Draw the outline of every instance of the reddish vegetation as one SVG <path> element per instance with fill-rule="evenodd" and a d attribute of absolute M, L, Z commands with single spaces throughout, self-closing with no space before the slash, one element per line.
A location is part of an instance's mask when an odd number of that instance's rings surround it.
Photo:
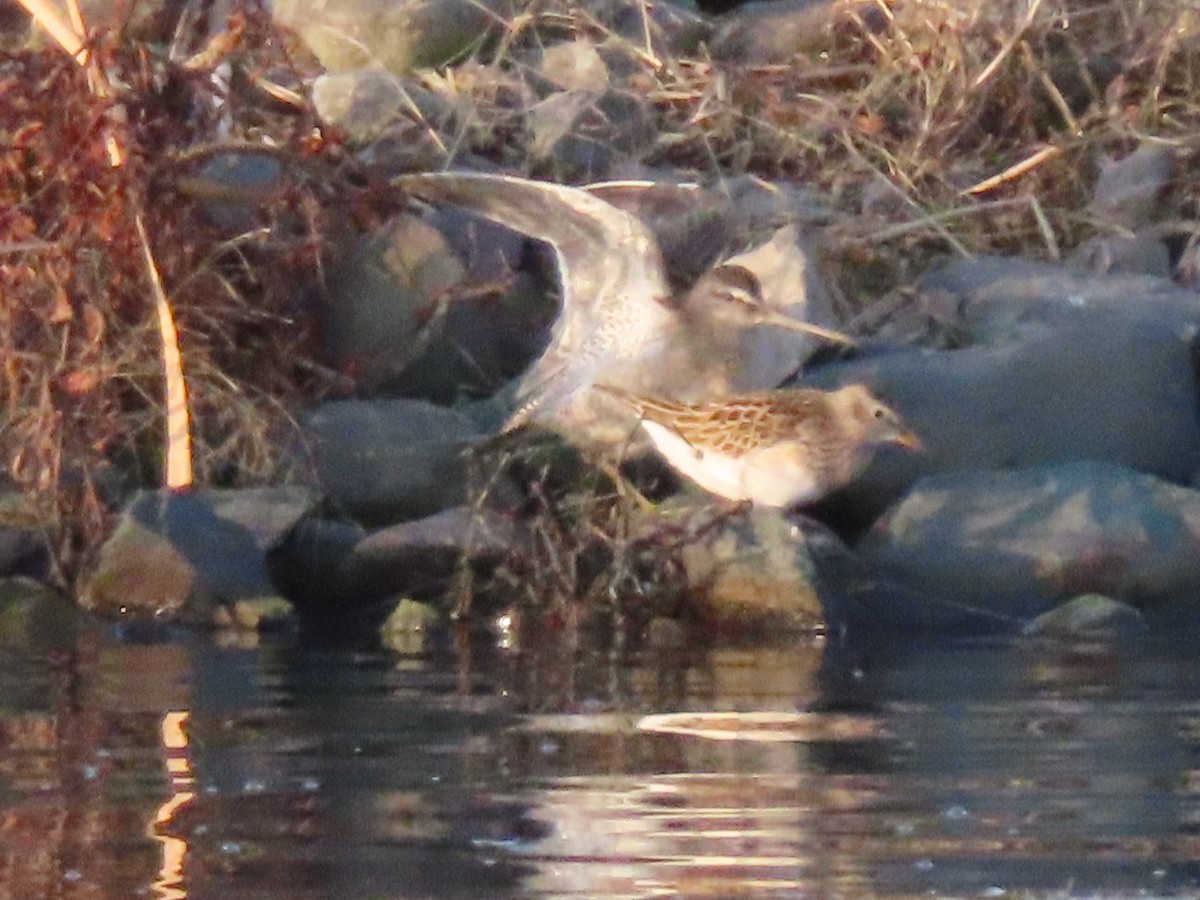
<path fill-rule="evenodd" d="M 0 278 L 0 355 L 2 359 L 0 456 L 11 479 L 34 501 L 37 519 L 49 531 L 61 580 L 69 580 L 106 526 L 105 498 L 132 481 L 157 484 L 163 446 L 162 365 L 150 278 L 135 223 L 139 211 L 146 222 L 154 256 L 177 319 L 196 419 L 197 463 L 205 481 L 266 479 L 276 474 L 272 435 L 292 410 L 322 391 L 330 379 L 314 366 L 316 307 L 328 201 L 317 189 L 334 159 L 307 109 L 285 109 L 249 89 L 217 102 L 206 70 L 187 70 L 149 56 L 144 46 L 99 47 L 96 56 L 122 87 L 111 102 L 95 97 L 85 71 L 59 50 L 14 54 L 0 64 Z M 271 134 L 284 168 L 278 191 L 250 198 L 246 233 L 223 230 L 206 217 L 202 203 L 179 189 L 206 155 L 202 144 L 217 132 L 220 116 L 230 116 L 234 141 L 250 129 Z M 279 55 L 265 33 L 244 29 L 237 63 L 248 70 Z M 110 136 L 123 149 L 124 163 L 114 168 L 105 144 Z"/>

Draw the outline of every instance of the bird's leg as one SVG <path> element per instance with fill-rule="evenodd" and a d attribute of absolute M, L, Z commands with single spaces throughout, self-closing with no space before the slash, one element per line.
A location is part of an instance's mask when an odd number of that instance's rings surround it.
<path fill-rule="evenodd" d="M 627 478 L 620 472 L 620 463 L 625 459 L 628 449 L 633 443 L 639 425 L 635 425 L 625 442 L 620 446 L 614 458 L 608 455 L 599 456 L 595 462 L 597 467 L 613 484 L 619 496 L 632 498 L 635 503 L 643 513 L 654 512 L 655 504 L 651 501 Z"/>
<path fill-rule="evenodd" d="M 655 508 L 655 504 L 650 500 L 627 478 L 620 471 L 619 464 L 607 459 L 596 460 L 596 466 L 613 484 L 619 496 L 631 498 L 642 512 L 652 512 Z"/>
<path fill-rule="evenodd" d="M 731 520 L 737 518 L 747 518 L 754 507 L 750 500 L 739 500 L 737 501 L 724 501 L 716 504 L 711 516 L 696 529 L 690 537 L 690 541 L 697 541 L 705 537 L 722 527 Z"/>

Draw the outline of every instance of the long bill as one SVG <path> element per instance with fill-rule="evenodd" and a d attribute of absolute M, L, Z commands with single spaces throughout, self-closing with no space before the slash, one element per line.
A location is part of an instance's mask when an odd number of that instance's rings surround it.
<path fill-rule="evenodd" d="M 763 324 L 773 325 L 784 329 L 806 333 L 843 346 L 852 347 L 856 346 L 854 339 L 841 332 L 800 320 L 794 319 L 781 313 L 770 311 L 764 311 L 762 315 Z"/>

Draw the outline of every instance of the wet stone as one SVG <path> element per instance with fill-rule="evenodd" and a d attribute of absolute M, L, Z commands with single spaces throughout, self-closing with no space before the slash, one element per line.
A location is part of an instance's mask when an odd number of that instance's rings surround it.
<path fill-rule="evenodd" d="M 47 574 L 49 566 L 49 554 L 44 531 L 24 495 L 14 490 L 0 492 L 0 576 L 18 576 L 41 577 Z"/>
<path fill-rule="evenodd" d="M 359 601 L 406 595 L 423 599 L 443 596 L 464 564 L 487 569 L 503 559 L 506 554 L 518 552 L 523 539 L 518 527 L 513 521 L 490 510 L 458 507 L 421 519 L 385 528 L 366 536 L 339 564 L 338 573 L 341 590 Z"/>
<path fill-rule="evenodd" d="M 1026 621 L 1084 593 L 1099 593 L 1135 607 L 1155 622 L 1193 622 L 1200 614 L 1200 558 L 1195 549 L 1200 539 L 1200 492 L 1109 463 L 1081 462 L 1011 471 L 951 473 L 922 480 L 872 528 L 855 550 L 876 577 L 911 590 Z"/>
<path fill-rule="evenodd" d="M 82 591 L 81 602 L 85 607 L 107 615 L 180 616 L 208 623 L 216 605 L 277 595 L 266 566 L 266 555 L 314 505 L 313 493 L 301 487 L 273 488 L 179 492 L 164 490 L 139 492 L 124 509 L 112 534 L 102 547 L 97 562 Z"/>
<path fill-rule="evenodd" d="M 67 597 L 48 587 L 25 578 L 7 578 L 0 578 L 0 649 L 23 654 L 75 649 L 80 633 L 96 625 L 94 620 Z"/>
<path fill-rule="evenodd" d="M 1028 624 L 1026 633 L 1061 638 L 1084 637 L 1113 637 L 1141 633 L 1146 630 L 1146 618 L 1134 607 L 1100 594 L 1087 594 L 1075 598 L 1039 616 Z"/>
<path fill-rule="evenodd" d="M 639 535 L 659 534 L 666 541 L 674 534 L 683 539 L 679 555 L 684 586 L 699 603 L 699 615 L 718 626 L 751 631 L 760 628 L 810 629 L 821 624 L 821 604 L 814 585 L 815 571 L 806 547 L 803 530 L 780 511 L 771 509 L 736 511 L 703 498 L 683 497 L 669 502 L 638 526 Z"/>

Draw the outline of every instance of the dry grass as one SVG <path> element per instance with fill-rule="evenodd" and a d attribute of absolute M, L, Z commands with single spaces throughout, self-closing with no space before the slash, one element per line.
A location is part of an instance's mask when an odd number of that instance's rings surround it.
<path fill-rule="evenodd" d="M 770 179 L 792 179 L 821 189 L 841 216 L 831 234 L 843 258 L 873 275 L 853 285 L 858 307 L 913 276 L 937 254 L 979 252 L 1021 253 L 1054 258 L 1100 226 L 1083 213 L 1102 156 L 1121 156 L 1147 140 L 1176 147 L 1184 163 L 1176 197 L 1179 218 L 1196 220 L 1200 192 L 1187 177 L 1200 136 L 1200 11 L 1172 0 L 846 0 L 799 55 L 784 64 L 748 66 L 710 60 L 703 45 L 683 58 L 670 58 L 654 43 L 616 32 L 600 12 L 614 5 L 547 0 L 515 20 L 492 55 L 468 60 L 446 75 L 430 74 L 424 84 L 448 99 L 456 114 L 439 139 L 453 154 L 471 150 L 518 174 L 555 175 L 556 167 L 529 154 L 530 111 L 548 92 L 536 74 L 541 50 L 565 39 L 584 38 L 599 47 L 608 64 L 611 87 L 643 99 L 658 137 L 633 162 L 681 171 L 707 181 L 749 172 Z"/>
<path fill-rule="evenodd" d="M 323 164 L 322 148 L 309 143 L 311 125 L 302 112 L 280 115 L 267 103 L 245 98 L 233 135 L 247 128 L 273 133 L 280 156 L 293 160 L 279 194 L 262 202 L 259 228 L 234 235 L 214 224 L 201 203 L 178 190 L 195 147 L 218 133 L 217 107 L 206 71 L 188 71 L 133 45 L 101 41 L 94 54 L 124 87 L 109 101 L 93 96 L 84 71 L 58 50 L 13 54 L 0 61 L 0 133 L 6 136 L 0 156 L 0 356 L 2 361 L 0 455 L 13 482 L 30 497 L 52 549 L 59 581 L 70 583 L 107 528 L 109 502 L 137 484 L 161 484 L 164 415 L 160 346 L 153 295 L 135 219 L 142 216 L 182 334 L 183 354 L 193 404 L 198 475 L 204 483 L 265 481 L 278 476 L 280 436 L 290 416 L 330 381 L 313 362 L 317 296 L 305 297 L 303 284 L 316 282 L 324 246 L 317 236 L 325 216 L 308 173 Z M 260 65 L 265 45 L 251 23 L 245 23 L 237 63 Z M 105 145 L 114 136 L 126 154 L 123 165 L 114 168 Z"/>

